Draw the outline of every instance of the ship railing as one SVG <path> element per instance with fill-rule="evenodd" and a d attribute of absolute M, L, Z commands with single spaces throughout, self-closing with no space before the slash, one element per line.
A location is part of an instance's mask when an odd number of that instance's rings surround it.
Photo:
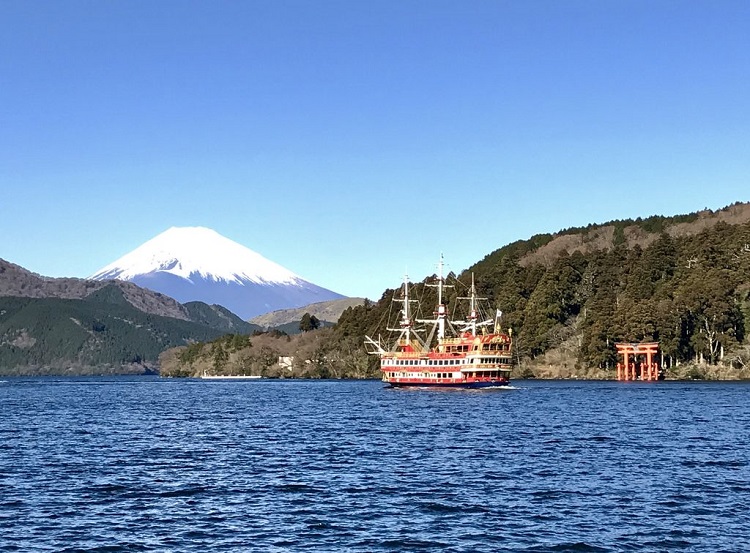
<path fill-rule="evenodd" d="M 416 359 L 420 358 L 425 357 L 424 352 L 404 352 L 401 351 L 397 352 L 393 352 L 387 355 L 383 358 L 404 359 Z"/>
<path fill-rule="evenodd" d="M 478 370 L 498 370 L 502 371 L 506 370 L 511 372 L 512 368 L 506 364 L 490 363 L 476 363 L 474 364 L 461 366 L 461 372 L 474 372 Z"/>

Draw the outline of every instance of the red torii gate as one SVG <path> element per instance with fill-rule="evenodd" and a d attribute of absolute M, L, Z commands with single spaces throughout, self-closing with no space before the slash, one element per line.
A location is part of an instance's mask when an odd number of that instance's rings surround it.
<path fill-rule="evenodd" d="M 617 363 L 617 379 L 620 381 L 639 380 L 658 380 L 659 374 L 658 364 L 653 360 L 658 350 L 658 342 L 645 342 L 641 343 L 615 343 L 619 355 L 620 353 L 623 357 L 623 363 Z M 637 355 L 646 355 L 646 361 L 639 364 L 637 362 Z M 630 362 L 630 355 L 633 355 L 633 363 Z"/>

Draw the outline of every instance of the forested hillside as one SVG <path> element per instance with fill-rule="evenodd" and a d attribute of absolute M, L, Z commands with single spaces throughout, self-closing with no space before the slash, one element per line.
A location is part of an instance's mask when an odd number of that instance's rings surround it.
<path fill-rule="evenodd" d="M 129 304 L 118 287 L 106 286 L 84 299 L 0 297 L 0 374 L 71 374 L 141 372 L 157 369 L 158 354 L 166 348 L 187 343 L 190 339 L 209 340 L 218 336 L 223 332 L 188 321 L 144 313 Z"/>
<path fill-rule="evenodd" d="M 750 361 L 745 335 L 750 321 L 750 205 L 736 204 L 716 213 L 706 212 L 676 217 L 651 217 L 645 220 L 621 221 L 563 231 L 555 235 L 540 235 L 497 249 L 458 277 L 466 286 L 473 271 L 479 292 L 503 312 L 504 325 L 512 329 L 519 359 L 532 375 L 547 375 L 548 364 L 568 365 L 567 376 L 613 373 L 617 362 L 615 342 L 660 341 L 665 366 L 675 369 L 678 364 L 694 363 L 708 367 L 693 376 L 710 376 L 712 366 L 722 365 L 725 375 L 739 374 Z M 383 333 L 394 290 L 388 290 L 376 305 L 351 308 L 343 314 L 335 330 L 336 339 L 348 344 L 367 334 Z M 434 291 L 421 283 L 414 286 L 415 297 L 422 297 L 429 307 L 434 301 Z M 448 291 L 448 311 L 453 312 L 456 296 L 466 294 L 458 287 Z"/>
<path fill-rule="evenodd" d="M 260 328 L 242 320 L 221 306 L 195 302 L 181 304 L 172 298 L 124 281 L 97 281 L 75 278 L 53 278 L 41 276 L 0 258 L 0 374 L 48 374 L 139 373 L 158 370 L 158 356 L 164 349 L 198 340 L 206 340 L 228 333 L 249 333 Z"/>

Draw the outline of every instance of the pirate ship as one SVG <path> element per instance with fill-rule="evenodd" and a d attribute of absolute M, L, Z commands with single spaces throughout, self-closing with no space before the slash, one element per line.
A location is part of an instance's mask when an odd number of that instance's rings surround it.
<path fill-rule="evenodd" d="M 493 318 L 481 320 L 473 274 L 469 296 L 461 299 L 469 302 L 468 316 L 463 320 L 454 321 L 449 318 L 444 300 L 445 280 L 443 276 L 443 261 L 441 256 L 437 281 L 433 286 L 437 287 L 437 305 L 432 319 L 414 319 L 412 306 L 417 302 L 410 297 L 410 285 L 408 277 L 404 278 L 400 298 L 393 300 L 401 303 L 398 326 L 387 330 L 395 334 L 395 340 L 389 343 L 366 336 L 365 341 L 369 353 L 379 356 L 383 382 L 395 387 L 483 388 L 508 386 L 512 367 L 512 334 L 500 331 L 501 312 L 496 310 Z M 422 332 L 416 327 L 416 323 L 428 325 Z"/>

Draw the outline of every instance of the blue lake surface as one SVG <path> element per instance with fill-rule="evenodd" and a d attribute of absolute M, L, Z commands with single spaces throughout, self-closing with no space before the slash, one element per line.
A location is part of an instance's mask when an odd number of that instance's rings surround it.
<path fill-rule="evenodd" d="M 515 381 L 515 389 L 482 391 L 395 390 L 375 381 L 212 381 L 126 377 L 120 378 L 0 378 L 0 551 L 435 551 L 458 552 L 505 551 L 750 551 L 750 383 Z"/>

